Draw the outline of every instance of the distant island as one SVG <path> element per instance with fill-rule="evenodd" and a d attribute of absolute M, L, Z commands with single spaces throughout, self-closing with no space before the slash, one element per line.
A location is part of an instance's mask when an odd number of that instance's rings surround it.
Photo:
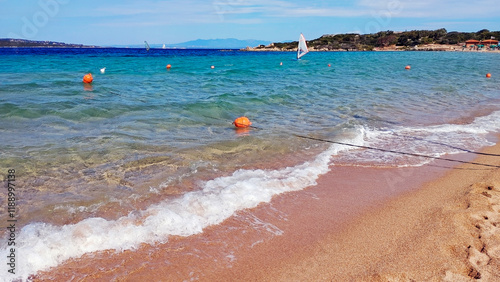
<path fill-rule="evenodd" d="M 467 40 L 475 40 L 480 41 L 496 39 L 500 39 L 500 31 L 491 31 L 484 29 L 477 32 L 447 32 L 446 28 L 436 30 L 417 30 L 400 32 L 392 31 L 383 31 L 372 34 L 366 34 L 362 35 L 353 33 L 349 34 L 324 35 L 319 38 L 307 41 L 308 46 L 310 51 L 369 51 L 392 50 L 418 50 L 441 51 L 458 50 L 463 49 Z M 272 43 L 268 45 L 262 45 L 255 47 L 248 47 L 243 50 L 252 51 L 293 51 L 297 50 L 298 41 L 283 43 Z"/>
<path fill-rule="evenodd" d="M 69 44 L 60 42 L 46 41 L 37 41 L 21 39 L 3 38 L 0 41 L 0 48 L 17 48 L 21 47 L 28 48 L 98 48 L 98 46 L 78 44 Z"/>
<path fill-rule="evenodd" d="M 242 40 L 231 38 L 225 39 L 199 39 L 182 43 L 174 44 L 167 44 L 165 48 L 182 48 L 191 49 L 195 48 L 206 49 L 239 49 L 244 48 L 247 46 L 254 46 L 267 45 L 271 43 L 270 41 L 256 40 L 251 39 L 247 40 Z"/>

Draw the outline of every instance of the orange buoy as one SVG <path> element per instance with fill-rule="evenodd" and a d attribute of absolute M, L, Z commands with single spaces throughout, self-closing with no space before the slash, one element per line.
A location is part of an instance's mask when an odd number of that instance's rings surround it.
<path fill-rule="evenodd" d="M 491 73 L 487 73 L 486 76 L 487 78 L 491 78 Z"/>
<path fill-rule="evenodd" d="M 167 64 L 166 68 L 169 69 L 171 69 L 171 65 L 169 64 Z"/>
<path fill-rule="evenodd" d="M 406 70 L 410 70 L 411 68 L 412 67 L 408 65 L 405 67 Z"/>
<path fill-rule="evenodd" d="M 233 123 L 236 127 L 241 128 L 245 128 L 250 127 L 252 123 L 250 121 L 248 118 L 243 116 L 243 117 L 236 118 L 234 122 Z"/>
<path fill-rule="evenodd" d="M 90 74 L 92 73 L 87 73 L 89 74 L 84 75 L 83 80 L 84 83 L 92 83 L 93 79 L 92 75 Z"/>
<path fill-rule="evenodd" d="M 328 67 L 331 67 L 331 64 L 328 64 Z"/>

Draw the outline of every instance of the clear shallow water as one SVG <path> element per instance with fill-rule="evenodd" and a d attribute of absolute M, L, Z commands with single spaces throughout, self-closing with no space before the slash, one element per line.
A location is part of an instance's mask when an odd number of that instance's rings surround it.
<path fill-rule="evenodd" d="M 148 53 L 138 49 L 0 49 L 0 166 L 6 170 L 14 167 L 20 190 L 18 196 L 20 225 L 24 227 L 18 251 L 36 254 L 21 266 L 23 275 L 58 264 L 63 260 L 96 250 L 132 248 L 142 242 L 153 243 L 168 240 L 169 235 L 187 235 L 201 232 L 206 226 L 220 222 L 238 210 L 255 206 L 279 193 L 302 189 L 310 185 L 333 164 L 393 166 L 421 165 L 429 160 L 326 144 L 298 138 L 292 134 L 298 134 L 406 152 L 437 156 L 461 152 L 450 146 L 476 150 L 490 143 L 489 134 L 499 132 L 500 86 L 495 71 L 500 59 L 498 54 L 449 52 L 359 52 L 310 53 L 300 61 L 292 61 L 293 53 L 204 50 L 152 50 Z M 256 127 L 246 131 L 236 131 L 231 124 L 235 117 L 247 115 Z M 83 75 L 92 72 L 95 80 L 90 87 L 81 82 Z M 99 237 L 95 244 L 82 243 L 83 238 Z M 98 73 L 101 67 L 106 67 L 106 74 Z M 494 74 L 491 79 L 484 78 L 487 72 Z M 408 64 L 413 67 L 409 72 L 403 68 Z"/>

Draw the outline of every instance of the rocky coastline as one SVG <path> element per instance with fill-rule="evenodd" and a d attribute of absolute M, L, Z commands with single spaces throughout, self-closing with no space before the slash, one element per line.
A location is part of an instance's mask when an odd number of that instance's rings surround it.
<path fill-rule="evenodd" d="M 500 38 L 500 31 L 491 31 L 484 29 L 477 32 L 448 32 L 445 28 L 436 30 L 417 30 L 400 32 L 392 31 L 383 31 L 372 34 L 328 34 L 312 40 L 307 41 L 309 51 L 413 51 L 499 51 L 498 41 L 494 38 Z M 290 42 L 272 43 L 268 45 L 261 45 L 254 47 L 248 47 L 241 50 L 246 51 L 297 51 L 298 41 Z M 488 44 L 480 44 L 483 42 L 495 42 L 496 45 Z M 477 42 L 477 44 L 468 44 L 469 41 Z"/>

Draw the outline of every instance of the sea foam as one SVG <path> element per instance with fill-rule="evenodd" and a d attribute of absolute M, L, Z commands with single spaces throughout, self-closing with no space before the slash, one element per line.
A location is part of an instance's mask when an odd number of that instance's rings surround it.
<path fill-rule="evenodd" d="M 336 162 L 341 162 L 345 164 L 360 165 L 371 165 L 400 167 L 415 166 L 421 166 L 429 163 L 435 158 L 467 152 L 471 153 L 483 147 L 495 145 L 490 134 L 500 132 L 500 111 L 498 111 L 486 116 L 476 118 L 471 124 L 444 124 L 428 126 L 397 126 L 390 128 L 365 130 L 365 145 L 374 148 L 399 152 L 397 153 L 392 153 L 380 150 L 359 150 L 351 151 L 346 154 L 342 154 L 336 158 Z M 427 157 L 415 157 L 410 154 L 422 155 Z"/>
<path fill-rule="evenodd" d="M 153 205 L 142 211 L 135 211 L 116 220 L 108 220 L 101 218 L 89 218 L 72 225 L 57 226 L 44 223 L 31 223 L 23 228 L 17 237 L 16 250 L 20 257 L 16 267 L 16 275 L 7 279 L 19 278 L 24 279 L 37 272 L 50 269 L 71 258 L 77 258 L 87 253 L 106 250 L 115 250 L 120 251 L 137 248 L 142 243 L 154 244 L 167 242 L 170 235 L 187 236 L 200 233 L 208 226 L 218 224 L 241 210 L 255 207 L 261 203 L 270 201 L 273 196 L 290 191 L 297 191 L 316 184 L 317 177 L 328 172 L 333 155 L 336 161 L 373 162 L 381 164 L 396 163 L 404 156 L 406 165 L 421 165 L 430 161 L 419 159 L 412 161 L 403 155 L 380 152 L 373 150 L 360 150 L 350 146 L 332 145 L 329 149 L 318 155 L 314 160 L 297 165 L 276 170 L 250 170 L 242 169 L 235 171 L 232 175 L 216 178 L 202 184 L 200 189 L 166 201 Z M 362 145 L 427 155 L 438 157 L 443 155 L 463 152 L 459 148 L 475 149 L 494 144 L 486 138 L 488 134 L 500 131 L 499 119 L 500 112 L 495 112 L 487 116 L 476 118 L 474 122 L 465 125 L 447 124 L 433 126 L 411 127 L 396 127 L 389 130 L 357 128 L 354 136 L 346 140 L 336 140 L 355 145 Z M 9 250 L 4 248 L 0 252 L 0 257 L 6 257 Z M 7 273 L 6 265 L 1 264 L 1 273 Z"/>
<path fill-rule="evenodd" d="M 270 201 L 273 196 L 287 192 L 300 190 L 316 184 L 317 178 L 328 171 L 332 156 L 351 148 L 333 144 L 329 149 L 318 155 L 314 160 L 297 165 L 276 170 L 265 170 L 261 169 L 251 170 L 239 169 L 229 176 L 221 177 L 205 182 L 199 190 L 187 193 L 180 197 L 153 205 L 143 211 L 135 211 L 116 220 L 108 220 L 101 218 L 89 218 L 74 224 L 59 226 L 43 223 L 32 223 L 22 228 L 16 243 L 16 250 L 20 258 L 16 266 L 16 278 L 25 279 L 36 272 L 50 269 L 71 258 L 77 258 L 87 253 L 105 250 L 115 250 L 119 251 L 136 248 L 142 243 L 154 244 L 166 242 L 171 235 L 188 236 L 202 232 L 205 227 L 220 223 L 242 209 L 254 208 L 261 203 Z M 362 145 L 364 132 L 360 130 L 352 142 Z M 1 249 L 0 256 L 6 257 L 8 249 Z M 2 264 L 0 273 L 7 273 L 6 266 Z"/>

